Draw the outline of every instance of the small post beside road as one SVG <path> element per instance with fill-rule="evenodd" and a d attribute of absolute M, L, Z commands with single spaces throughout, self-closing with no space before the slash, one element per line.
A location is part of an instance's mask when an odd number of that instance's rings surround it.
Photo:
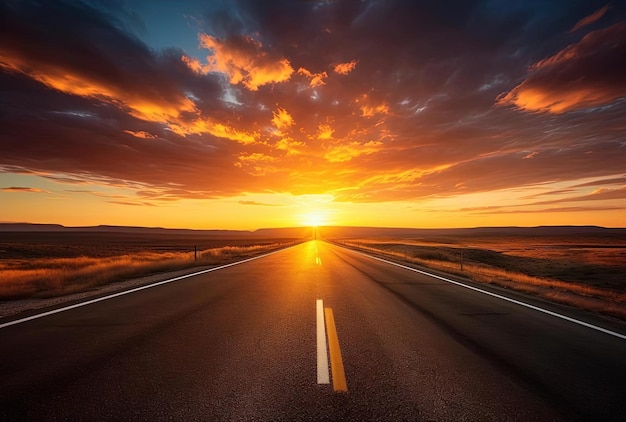
<path fill-rule="evenodd" d="M 197 262 L 197 245 L 195 245 L 194 248 L 194 262 Z"/>
<path fill-rule="evenodd" d="M 462 272 L 463 270 L 463 260 L 464 258 L 463 253 L 463 249 L 461 249 L 460 252 L 460 268 Z"/>

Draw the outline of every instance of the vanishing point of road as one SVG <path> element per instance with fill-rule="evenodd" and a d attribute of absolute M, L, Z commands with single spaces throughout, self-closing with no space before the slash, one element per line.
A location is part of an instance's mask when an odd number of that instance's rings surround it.
<path fill-rule="evenodd" d="M 461 286 L 450 276 L 433 276 L 381 261 L 318 239 L 253 260 L 26 320 L 23 315 L 0 320 L 0 421 L 27 420 L 411 420 L 529 420 L 624 420 L 626 413 L 626 331 L 624 325 L 513 293 L 464 281 Z"/>

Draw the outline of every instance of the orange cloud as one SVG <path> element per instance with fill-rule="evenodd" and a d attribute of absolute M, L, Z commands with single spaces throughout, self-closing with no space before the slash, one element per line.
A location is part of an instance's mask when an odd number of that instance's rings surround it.
<path fill-rule="evenodd" d="M 1 189 L 2 191 L 7 192 L 21 192 L 40 193 L 51 193 L 48 191 L 37 188 L 29 187 L 6 187 Z"/>
<path fill-rule="evenodd" d="M 242 205 L 248 205 L 261 206 L 278 207 L 285 206 L 281 204 L 276 204 L 264 203 L 256 201 L 245 200 L 241 200 L 237 202 Z"/>
<path fill-rule="evenodd" d="M 325 72 L 317 73 L 313 73 L 304 68 L 299 68 L 297 73 L 306 77 L 310 79 L 310 83 L 309 83 L 311 87 L 315 87 L 325 85 L 324 79 L 328 77 L 328 74 Z"/>
<path fill-rule="evenodd" d="M 296 141 L 289 137 L 283 137 L 274 145 L 277 150 L 285 151 L 289 155 L 295 155 L 302 154 L 304 149 L 306 146 L 305 142 Z"/>
<path fill-rule="evenodd" d="M 185 55 L 181 55 L 181 60 L 192 70 L 197 73 L 204 74 L 202 73 L 207 73 L 212 69 L 207 65 L 202 65 L 202 63 L 196 58 L 189 57 Z"/>
<path fill-rule="evenodd" d="M 209 125 L 207 132 L 217 137 L 233 140 L 245 145 L 256 143 L 256 139 L 254 135 L 246 132 L 239 131 L 233 128 L 220 123 L 216 123 Z"/>
<path fill-rule="evenodd" d="M 272 122 L 275 127 L 279 133 L 282 133 L 284 129 L 288 129 L 289 127 L 293 126 L 294 122 L 293 118 L 286 109 L 282 108 L 278 108 L 273 114 Z"/>
<path fill-rule="evenodd" d="M 380 104 L 382 105 L 374 106 L 360 106 L 361 114 L 364 117 L 371 117 L 375 115 L 376 114 L 385 114 L 385 115 L 389 114 L 389 106 L 386 104 Z"/>
<path fill-rule="evenodd" d="M 318 128 L 318 132 L 317 139 L 321 140 L 325 140 L 332 139 L 334 131 L 332 127 L 330 125 L 326 124 L 320 124 Z"/>
<path fill-rule="evenodd" d="M 601 18 L 608 10 L 609 6 L 608 4 L 591 14 L 585 17 L 578 21 L 574 27 L 569 32 L 574 32 L 583 27 L 591 24 L 595 22 Z"/>
<path fill-rule="evenodd" d="M 498 105 L 511 105 L 523 110 L 535 112 L 548 112 L 558 114 L 580 109 L 604 105 L 626 95 L 626 80 L 623 76 L 623 71 L 626 67 L 626 23 L 622 22 L 601 30 L 590 32 L 580 41 L 565 48 L 552 56 L 542 60 L 530 67 L 530 74 L 524 81 L 509 92 L 499 96 L 496 101 Z"/>
<path fill-rule="evenodd" d="M 276 168 L 271 164 L 277 160 L 272 156 L 260 153 L 253 153 L 251 154 L 243 154 L 238 157 L 238 161 L 234 165 L 239 168 L 254 176 L 264 176 L 269 173 L 276 171 Z"/>
<path fill-rule="evenodd" d="M 289 80 L 294 70 L 287 59 L 278 57 L 264 50 L 260 42 L 249 36 L 242 36 L 232 37 L 224 40 L 205 34 L 199 34 L 200 46 L 210 50 L 212 54 L 207 57 L 207 65 L 201 65 L 197 60 L 188 59 L 184 62 L 194 70 L 206 73 L 210 71 L 223 73 L 229 76 L 231 85 L 241 83 L 250 90 L 255 91 L 262 85 L 283 82 Z"/>
<path fill-rule="evenodd" d="M 383 142 L 371 141 L 364 144 L 357 142 L 352 142 L 348 144 L 335 147 L 325 154 L 324 158 L 331 163 L 336 162 L 345 162 L 362 155 L 372 154 L 380 151 L 383 147 Z"/>
<path fill-rule="evenodd" d="M 357 60 L 352 60 L 352 61 L 345 63 L 340 63 L 336 65 L 335 65 L 333 70 L 337 73 L 342 75 L 346 75 L 350 73 L 355 69 L 358 62 Z"/>
<path fill-rule="evenodd" d="M 123 132 L 138 138 L 147 139 L 153 139 L 158 137 L 146 131 L 141 131 L 123 130 Z"/>
<path fill-rule="evenodd" d="M 169 128 L 175 133 L 183 137 L 192 134 L 203 134 L 207 133 L 220 138 L 232 140 L 244 145 L 249 145 L 257 142 L 258 134 L 259 133 L 242 131 L 235 128 L 227 124 L 216 122 L 209 119 L 203 119 L 199 118 L 189 123 L 172 123 Z"/>
<path fill-rule="evenodd" d="M 98 73 L 83 72 L 67 68 L 60 65 L 15 53 L 9 50 L 3 50 L 0 62 L 0 68 L 10 71 L 21 73 L 49 87 L 67 94 L 93 98 L 119 106 L 127 107 L 133 116 L 146 121 L 162 122 L 178 118 L 181 112 L 195 111 L 195 103 L 182 95 L 165 99 L 156 92 L 145 92 L 129 91 L 122 86 L 103 82 L 99 77 Z"/>
<path fill-rule="evenodd" d="M 156 206 L 155 204 L 143 201 L 124 201 L 117 200 L 113 201 L 108 201 L 108 203 L 113 204 L 119 205 L 134 206 L 147 206 L 151 207 Z"/>
<path fill-rule="evenodd" d="M 588 201 L 622 200 L 626 199 L 626 187 L 613 189 L 609 188 L 603 188 L 595 189 L 592 193 L 584 195 L 567 197 L 559 198 L 560 199 L 542 201 L 525 204 L 525 206 L 542 205 Z"/>

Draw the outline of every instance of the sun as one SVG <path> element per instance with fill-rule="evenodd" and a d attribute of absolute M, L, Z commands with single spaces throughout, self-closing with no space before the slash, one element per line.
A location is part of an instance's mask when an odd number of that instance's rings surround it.
<path fill-rule="evenodd" d="M 317 227 L 325 225 L 328 223 L 328 213 L 324 211 L 314 210 L 302 215 L 301 220 L 302 224 L 307 227 Z"/>

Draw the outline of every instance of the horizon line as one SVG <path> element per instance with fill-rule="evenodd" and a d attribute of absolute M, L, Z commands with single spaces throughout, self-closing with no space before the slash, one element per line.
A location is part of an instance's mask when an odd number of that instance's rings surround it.
<path fill-rule="evenodd" d="M 106 228 L 140 229 L 157 230 L 210 231 L 251 232 L 262 230 L 299 229 L 328 228 L 382 229 L 403 230 L 461 230 L 484 229 L 522 229 L 545 228 L 587 228 L 610 229 L 626 229 L 625 226 L 616 227 L 610 226 L 603 226 L 591 224 L 575 225 L 568 224 L 560 225 L 547 225 L 519 226 L 515 225 L 497 226 L 476 226 L 470 227 L 466 226 L 444 227 L 417 227 L 395 226 L 378 226 L 356 225 L 335 225 L 331 224 L 315 226 L 308 225 L 294 226 L 262 227 L 253 229 L 217 228 L 200 228 L 178 227 L 150 226 L 103 224 L 71 226 L 58 223 L 40 223 L 22 222 L 0 221 L 0 226 L 15 225 L 42 226 L 57 226 L 63 229 L 83 229 Z"/>

